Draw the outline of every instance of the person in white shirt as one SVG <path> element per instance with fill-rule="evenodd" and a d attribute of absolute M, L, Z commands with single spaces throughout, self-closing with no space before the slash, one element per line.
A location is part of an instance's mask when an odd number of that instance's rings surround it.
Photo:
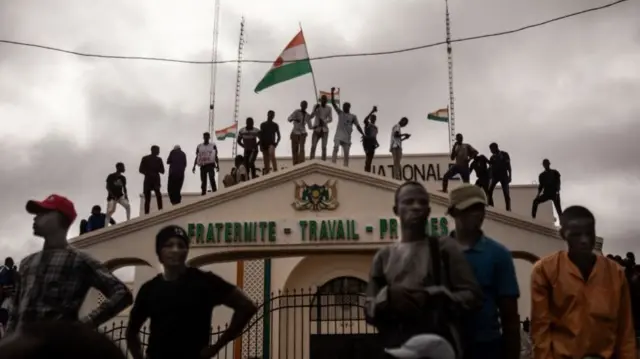
<path fill-rule="evenodd" d="M 212 192 L 216 192 L 217 188 L 215 178 L 215 172 L 219 170 L 219 163 L 216 145 L 210 142 L 210 133 L 206 131 L 203 135 L 203 140 L 204 142 L 198 145 L 196 151 L 196 156 L 192 170 L 195 174 L 196 165 L 200 166 L 201 194 L 205 195 L 207 191 L 207 176 L 211 186 Z"/>
<path fill-rule="evenodd" d="M 314 159 L 318 142 L 321 138 L 321 157 L 323 161 L 326 161 L 327 151 L 327 143 L 329 131 L 328 124 L 332 122 L 332 111 L 331 107 L 327 106 L 328 98 L 323 94 L 320 99 L 320 103 L 316 105 L 310 119 L 315 119 L 311 128 L 313 132 L 312 133 L 310 155 L 310 160 Z"/>
<path fill-rule="evenodd" d="M 354 124 L 359 132 L 364 137 L 364 133 L 357 119 L 356 115 L 350 113 L 351 105 L 349 102 L 344 102 L 342 110 L 338 107 L 335 101 L 335 87 L 331 87 L 331 100 L 332 106 L 338 115 L 338 122 L 334 139 L 334 145 L 332 157 L 332 162 L 336 163 L 340 146 L 343 150 L 344 162 L 344 166 L 348 168 L 349 160 L 349 152 L 351 144 L 351 137 Z"/>
<path fill-rule="evenodd" d="M 410 134 L 403 134 L 401 130 L 408 124 L 408 119 L 404 116 L 397 124 L 393 126 L 392 131 L 390 145 L 390 151 L 392 155 L 393 163 L 393 178 L 398 180 L 402 180 L 401 166 L 402 154 L 402 142 L 410 137 Z"/>
<path fill-rule="evenodd" d="M 294 166 L 305 161 L 305 146 L 307 135 L 307 126 L 311 128 L 311 117 L 307 112 L 308 105 L 307 101 L 301 101 L 299 110 L 297 109 L 289 116 L 288 121 L 294 124 L 293 125 L 292 131 L 290 136 L 292 152 L 292 160 Z"/>

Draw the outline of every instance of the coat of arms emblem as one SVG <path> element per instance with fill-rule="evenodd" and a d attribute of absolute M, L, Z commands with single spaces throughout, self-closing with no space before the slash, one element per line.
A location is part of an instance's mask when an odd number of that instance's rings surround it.
<path fill-rule="evenodd" d="M 325 184 L 321 185 L 314 184 L 312 185 L 308 185 L 303 181 L 295 182 L 294 196 L 295 200 L 292 205 L 296 210 L 301 211 L 307 210 L 311 211 L 334 210 L 338 207 L 336 181 L 328 180 Z"/>

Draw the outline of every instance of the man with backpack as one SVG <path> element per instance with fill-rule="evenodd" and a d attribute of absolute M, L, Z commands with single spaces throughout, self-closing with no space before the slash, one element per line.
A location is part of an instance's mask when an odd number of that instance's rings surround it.
<path fill-rule="evenodd" d="M 458 319 L 464 311 L 476 309 L 482 306 L 482 291 L 477 282 L 470 266 L 454 239 L 430 237 L 425 235 L 426 224 L 430 214 L 429 195 L 423 185 L 417 182 L 405 182 L 395 193 L 394 213 L 400 218 L 401 240 L 378 251 L 374 258 L 368 283 L 366 308 L 367 322 L 377 328 L 383 345 L 387 348 L 398 347 L 415 335 L 424 334 L 437 334 L 447 340 L 455 349 L 457 358 L 461 358 L 463 350 Z"/>

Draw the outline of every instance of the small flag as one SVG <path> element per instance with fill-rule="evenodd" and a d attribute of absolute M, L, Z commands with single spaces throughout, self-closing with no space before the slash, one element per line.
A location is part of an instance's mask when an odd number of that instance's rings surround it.
<path fill-rule="evenodd" d="M 331 93 L 329 90 L 328 92 L 324 91 L 320 91 L 318 98 L 319 101 L 322 96 L 326 96 L 329 103 L 331 102 Z M 340 106 L 340 90 L 339 88 L 335 90 L 334 95 L 334 99 L 336 103 L 337 106 Z"/>
<path fill-rule="evenodd" d="M 443 108 L 445 109 L 440 109 L 434 112 L 428 114 L 427 119 L 435 121 L 448 123 L 449 121 L 449 112 L 448 108 Z"/>
<path fill-rule="evenodd" d="M 305 39 L 301 30 L 290 42 L 274 62 L 271 69 L 267 72 L 263 78 L 256 87 L 254 91 L 257 93 L 267 88 L 292 79 L 312 72 L 311 63 L 308 56 Z"/>
<path fill-rule="evenodd" d="M 217 139 L 217 140 L 222 141 L 226 139 L 227 138 L 234 138 L 236 137 L 237 129 L 237 123 L 234 123 L 234 124 L 225 128 L 218 130 L 215 131 L 215 135 Z"/>

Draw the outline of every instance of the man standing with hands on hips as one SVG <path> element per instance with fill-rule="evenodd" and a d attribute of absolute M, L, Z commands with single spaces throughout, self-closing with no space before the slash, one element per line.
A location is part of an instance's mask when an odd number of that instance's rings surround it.
<path fill-rule="evenodd" d="M 205 195 L 207 191 L 207 176 L 211 186 L 212 192 L 216 192 L 217 188 L 215 178 L 215 172 L 219 170 L 219 163 L 216 145 L 210 142 L 210 133 L 206 131 L 203 135 L 203 142 L 197 146 L 196 152 L 196 156 L 192 170 L 195 175 L 196 165 L 200 166 L 201 194 Z"/>
<path fill-rule="evenodd" d="M 159 231 L 155 239 L 155 251 L 164 269 L 163 273 L 158 275 L 141 286 L 130 314 L 129 323 L 126 334 L 127 345 L 134 359 L 144 359 L 140 337 L 140 329 L 148 318 L 150 327 L 146 359 L 198 359 L 214 357 L 226 346 L 242 334 L 243 330 L 257 311 L 257 307 L 240 289 L 213 273 L 187 266 L 186 262 L 190 239 L 185 229 L 175 225 L 169 225 Z M 231 321 L 224 333 L 211 345 L 211 326 L 213 309 L 220 305 L 225 305 L 233 310 Z"/>

